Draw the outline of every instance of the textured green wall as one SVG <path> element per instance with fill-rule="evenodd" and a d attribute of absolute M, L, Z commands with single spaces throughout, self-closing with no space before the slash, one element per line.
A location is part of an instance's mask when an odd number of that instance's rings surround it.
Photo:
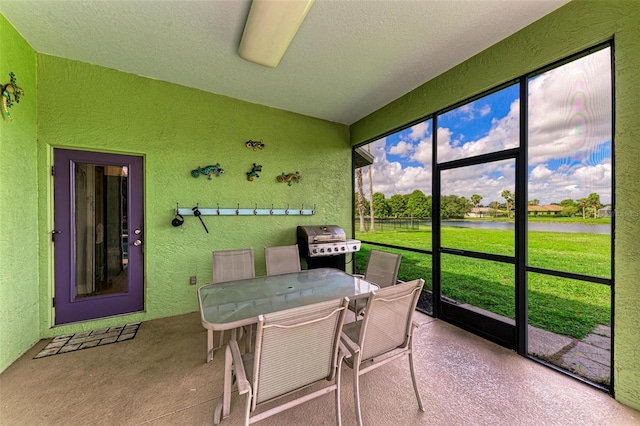
<path fill-rule="evenodd" d="M 640 266 L 637 240 L 640 233 L 640 192 L 637 185 L 640 180 L 640 45 L 640 2 L 611 0 L 607 1 L 574 1 L 409 93 L 361 120 L 350 127 L 352 145 L 360 143 L 504 82 L 594 45 L 614 37 L 615 73 L 615 162 L 616 225 L 615 232 L 614 382 L 615 399 L 640 410 L 640 334 L 637 327 L 640 322 Z"/>
<path fill-rule="evenodd" d="M 41 266 L 40 333 L 45 336 L 190 312 L 198 309 L 196 287 L 212 280 L 211 250 L 254 247 L 257 274 L 265 274 L 263 247 L 270 245 L 291 244 L 296 242 L 295 226 L 307 224 L 336 224 L 350 230 L 351 176 L 351 151 L 347 126 L 340 125 L 201 91 L 83 63 L 38 54 L 38 131 L 41 235 L 45 235 L 51 222 L 52 179 L 48 173 L 52 148 L 59 147 L 141 154 L 145 159 L 145 215 L 146 313 L 52 328 L 51 298 L 53 279 L 51 273 L 52 243 L 42 243 L 40 251 Z M 269 207 L 311 208 L 316 204 L 317 214 L 312 217 L 287 216 L 203 217 L 209 229 L 208 235 L 195 217 L 187 215 L 184 231 L 170 225 L 177 202 L 182 208 L 201 207 Z M 195 179 L 189 174 L 193 168 L 218 163 L 226 170 L 224 174 L 209 181 L 204 177 Z M 301 183 L 290 186 L 276 181 L 277 174 L 299 171 L 303 178 Z M 254 162 L 263 165 L 261 176 L 250 183 L 245 175 Z M 250 139 L 262 139 L 266 147 L 259 151 L 248 150 L 243 143 Z M 189 285 L 189 278 L 192 274 L 198 277 L 198 286 Z"/>
<path fill-rule="evenodd" d="M 40 338 L 38 323 L 38 247 L 36 165 L 36 54 L 5 18 L 0 14 L 0 83 L 5 84 L 9 82 L 9 72 L 14 72 L 19 86 L 25 91 L 25 95 L 10 110 L 13 120 L 9 121 L 6 117 L 0 119 L 0 325 L 0 371 L 2 371 Z"/>

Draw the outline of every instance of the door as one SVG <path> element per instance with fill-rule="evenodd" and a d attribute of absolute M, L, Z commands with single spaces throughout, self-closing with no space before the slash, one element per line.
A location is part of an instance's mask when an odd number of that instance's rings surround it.
<path fill-rule="evenodd" d="M 59 149 L 54 149 L 54 220 L 55 228 L 52 234 L 55 247 L 55 296 L 54 301 L 56 325 L 140 311 L 144 310 L 143 233 L 143 157 Z"/>
<path fill-rule="evenodd" d="M 516 244 L 514 220 L 515 182 L 516 159 L 512 158 L 459 166 L 452 163 L 440 169 L 439 178 L 441 185 L 439 201 L 439 249 L 437 255 L 440 261 L 440 317 L 459 326 L 512 349 L 516 349 L 516 267 L 515 263 Z M 486 212 L 477 218 L 462 220 L 456 209 L 468 203 L 479 203 L 480 194 L 492 201 L 506 196 L 505 217 L 497 217 L 497 213 L 488 209 L 475 211 Z M 474 194 L 471 200 L 454 195 L 461 175 L 466 179 L 475 177 Z"/>
<path fill-rule="evenodd" d="M 434 203 L 433 237 L 434 257 L 434 293 L 439 317 L 509 348 L 518 349 L 520 336 L 517 326 L 523 323 L 523 292 L 522 265 L 516 261 L 521 254 L 523 241 L 518 231 L 523 224 L 521 204 L 526 195 L 523 185 L 526 180 L 526 164 L 521 146 L 520 123 L 521 107 L 519 101 L 523 87 L 519 84 L 510 84 L 444 112 L 435 117 L 436 137 L 436 161 L 433 179 Z"/>

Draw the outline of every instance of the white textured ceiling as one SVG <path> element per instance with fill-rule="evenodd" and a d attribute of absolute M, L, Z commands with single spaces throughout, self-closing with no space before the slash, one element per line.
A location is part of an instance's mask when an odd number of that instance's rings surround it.
<path fill-rule="evenodd" d="M 37 52 L 94 64 L 336 122 L 349 125 L 563 5 L 567 0 L 316 0 L 303 24 L 277 68 L 272 69 L 243 60 L 236 54 L 251 0 L 69 0 L 0 0 L 0 10 Z"/>

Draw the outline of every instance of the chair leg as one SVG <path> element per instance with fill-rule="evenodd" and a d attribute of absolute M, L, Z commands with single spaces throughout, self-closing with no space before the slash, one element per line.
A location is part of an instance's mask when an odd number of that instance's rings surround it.
<path fill-rule="evenodd" d="M 247 392 L 246 402 L 245 415 L 245 426 L 248 426 L 250 423 L 251 400 L 252 398 L 252 390 L 249 390 L 249 392 Z"/>
<path fill-rule="evenodd" d="M 230 408 L 232 387 L 233 375 L 233 360 L 231 350 L 228 345 L 225 349 L 225 366 L 223 384 L 222 409 L 222 418 L 228 417 L 230 413 Z"/>
<path fill-rule="evenodd" d="M 220 397 L 215 407 L 214 412 L 214 425 L 219 425 L 221 420 L 222 415 L 223 401 L 223 397 Z"/>
<path fill-rule="evenodd" d="M 341 399 L 340 395 L 341 379 L 341 373 L 342 369 L 343 357 L 339 357 L 337 365 L 337 368 L 335 380 L 336 387 L 335 394 L 336 416 L 337 426 L 341 426 Z"/>
<path fill-rule="evenodd" d="M 409 355 L 409 360 L 410 368 L 413 384 L 414 389 L 420 410 L 424 412 L 425 410 L 417 384 L 417 382 L 415 372 L 413 356 L 413 349 L 410 350 L 408 357 Z"/>
<path fill-rule="evenodd" d="M 359 386 L 359 375 L 360 364 L 359 353 L 354 355 L 353 364 L 353 382 L 354 398 L 354 402 L 356 413 L 356 417 L 357 425 L 362 426 L 362 420 L 360 403 Z"/>

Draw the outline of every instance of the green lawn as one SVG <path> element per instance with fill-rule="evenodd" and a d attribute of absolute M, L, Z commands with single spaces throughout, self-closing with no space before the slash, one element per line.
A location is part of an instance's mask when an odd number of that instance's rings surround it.
<path fill-rule="evenodd" d="M 599 324 L 610 325 L 611 294 L 608 286 L 532 273 L 528 274 L 529 324 L 556 333 L 582 338 Z M 507 317 L 514 318 L 514 265 L 444 254 L 442 258 L 442 294 L 461 303 L 467 303 Z M 605 277 L 610 277 L 610 236 L 593 234 L 529 232 L 528 265 Z M 442 243 L 448 247 L 513 256 L 513 231 L 444 227 L 442 231 Z M 431 228 L 422 226 L 419 230 L 390 230 L 362 233 L 356 233 L 356 238 L 368 241 L 431 250 Z M 431 256 L 403 250 L 380 249 L 400 252 L 403 256 L 399 274 L 401 280 L 410 280 L 419 277 L 425 279 L 425 289 L 431 289 Z M 364 244 L 356 259 L 356 265 L 359 272 L 365 269 L 369 250 L 375 246 Z"/>

